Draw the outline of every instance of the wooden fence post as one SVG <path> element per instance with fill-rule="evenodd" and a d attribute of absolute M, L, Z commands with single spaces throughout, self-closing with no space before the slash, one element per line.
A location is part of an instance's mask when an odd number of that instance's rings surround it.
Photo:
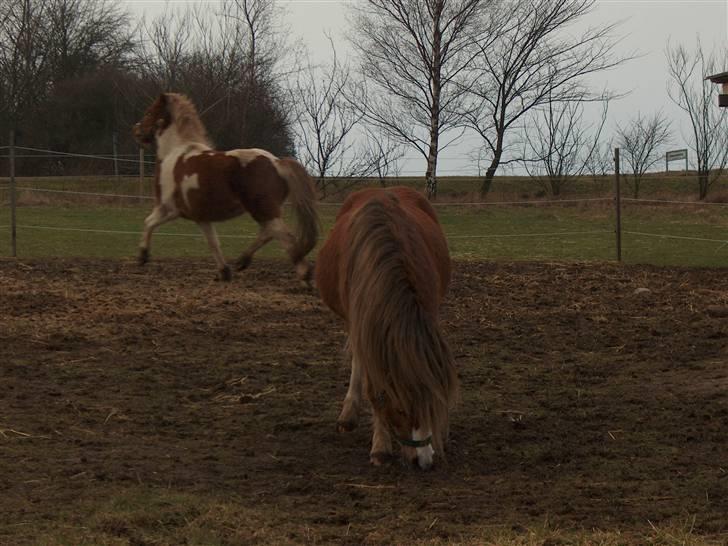
<path fill-rule="evenodd" d="M 113 161 L 114 171 L 114 175 L 117 180 L 119 176 L 118 153 L 118 144 L 117 139 L 118 141 L 117 133 L 115 130 L 112 134 Z"/>
<path fill-rule="evenodd" d="M 18 245 L 17 240 L 18 236 L 16 211 L 17 207 L 17 200 L 15 192 L 15 129 L 10 129 L 10 153 L 8 154 L 10 157 L 10 247 L 13 258 L 17 258 L 18 254 Z"/>
<path fill-rule="evenodd" d="M 143 196 L 144 178 L 144 161 L 145 157 L 144 152 L 144 148 L 140 147 L 139 150 L 139 196 Z"/>
<path fill-rule="evenodd" d="M 10 131 L 9 150 L 10 199 L 11 217 L 11 253 L 12 257 L 17 257 L 17 243 L 16 210 L 17 206 L 16 191 L 15 168 L 15 132 L 12 128 Z"/>
<path fill-rule="evenodd" d="M 614 153 L 615 175 L 615 210 L 616 216 L 615 220 L 616 248 L 616 255 L 618 263 L 622 261 L 622 246 L 621 211 L 621 196 L 620 173 L 620 148 L 615 148 Z"/>

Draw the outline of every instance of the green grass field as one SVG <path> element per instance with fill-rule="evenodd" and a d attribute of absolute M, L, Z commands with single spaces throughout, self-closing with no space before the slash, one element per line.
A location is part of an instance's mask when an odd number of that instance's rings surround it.
<path fill-rule="evenodd" d="M 456 259 L 606 261 L 616 260 L 615 214 L 611 201 L 507 206 L 497 202 L 535 196 L 524 180 L 513 178 L 508 192 L 506 181 L 498 181 L 503 187 L 489 196 L 488 204 L 469 206 L 452 202 L 457 194 L 463 202 L 474 195 L 464 190 L 473 187 L 474 180 L 454 178 L 441 182 L 441 198 L 437 204 L 438 214 L 448 237 L 452 254 Z M 26 192 L 20 192 L 17 214 L 18 234 L 18 257 L 61 257 L 74 256 L 122 258 L 135 256 L 143 219 L 151 208 L 151 201 L 77 196 L 73 194 Z M 728 267 L 728 204 L 658 205 L 625 202 L 623 210 L 622 258 L 628 263 L 709 267 Z M 205 256 L 209 254 L 206 244 L 194 223 L 179 220 L 159 228 L 152 243 L 152 257 Z M 76 179 L 19 179 L 19 186 L 42 188 L 58 191 L 76 191 L 131 195 L 148 194 L 148 188 L 140 188 L 138 180 L 131 178 L 118 181 L 98 178 Z M 236 257 L 256 233 L 257 225 L 248 215 L 217 225 L 223 249 L 229 259 Z M 7 191 L 0 192 L 0 233 L 0 255 L 10 256 L 10 214 Z M 647 194 L 687 201 L 690 194 L 678 191 L 673 179 Z M 588 194 L 589 181 L 580 181 L 581 191 L 564 198 L 607 197 L 604 180 Z M 333 203 L 323 203 L 320 209 L 325 232 L 331 227 L 338 207 Z M 281 249 L 274 242 L 260 252 L 261 256 L 283 256 Z"/>

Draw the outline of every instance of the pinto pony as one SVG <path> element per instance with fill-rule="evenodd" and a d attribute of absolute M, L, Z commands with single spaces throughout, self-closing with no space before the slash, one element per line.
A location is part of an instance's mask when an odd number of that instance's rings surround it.
<path fill-rule="evenodd" d="M 448 428 L 449 411 L 458 391 L 458 381 L 451 353 L 438 324 L 438 307 L 446 292 L 451 274 L 451 265 L 446 241 L 433 208 L 421 194 L 409 188 L 397 187 L 388 189 L 365 189 L 349 196 L 339 212 L 332 233 L 318 253 L 315 278 L 323 301 L 346 321 L 351 362 L 351 378 L 338 423 L 339 432 L 351 430 L 357 425 L 363 387 L 373 409 L 373 433 L 370 461 L 379 466 L 392 455 L 392 437 L 401 444 L 403 457 L 425 469 L 432 465 L 434 453 L 441 455 Z"/>
<path fill-rule="evenodd" d="M 195 221 L 203 232 L 215 259 L 221 280 L 231 280 L 231 271 L 223 256 L 213 222 L 224 221 L 248 212 L 260 226 L 257 238 L 241 255 L 236 264 L 239 270 L 245 269 L 250 263 L 255 252 L 274 238 L 284 246 L 300 278 L 309 283 L 312 268 L 305 258 L 317 242 L 319 221 L 315 206 L 315 192 L 311 179 L 302 165 L 292 158 L 278 158 L 262 149 L 213 150 L 205 129 L 194 106 L 187 97 L 174 93 L 164 93 L 157 98 L 134 128 L 135 138 L 144 146 L 156 145 L 157 163 L 155 181 L 155 207 L 144 222 L 144 229 L 140 244 L 139 263 L 148 262 L 151 235 L 158 226 L 180 217 Z M 293 235 L 281 218 L 281 207 L 289 193 L 297 220 L 297 235 Z"/>

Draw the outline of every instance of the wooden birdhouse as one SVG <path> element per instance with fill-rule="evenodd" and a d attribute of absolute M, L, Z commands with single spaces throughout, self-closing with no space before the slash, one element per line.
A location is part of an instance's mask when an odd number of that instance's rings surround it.
<path fill-rule="evenodd" d="M 722 86 L 721 91 L 718 98 L 720 107 L 728 107 L 728 72 L 725 72 L 717 74 L 705 78 L 716 84 L 720 84 Z"/>

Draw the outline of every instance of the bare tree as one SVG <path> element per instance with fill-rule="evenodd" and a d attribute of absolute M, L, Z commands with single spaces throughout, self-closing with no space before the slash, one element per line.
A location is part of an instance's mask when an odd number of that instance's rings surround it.
<path fill-rule="evenodd" d="M 597 0 L 513 0 L 497 4 L 497 9 L 508 11 L 491 42 L 483 44 L 474 69 L 478 75 L 476 86 L 470 89 L 472 104 L 465 114 L 465 123 L 483 139 L 483 144 L 491 155 L 491 161 L 481 185 L 481 193 L 486 194 L 500 165 L 518 161 L 518 157 L 506 159 L 509 132 L 518 125 L 529 111 L 549 103 L 594 100 L 602 100 L 603 95 L 594 95 L 585 84 L 585 76 L 612 68 L 624 62 L 628 57 L 615 55 L 614 23 L 587 29 L 579 35 L 564 32 L 572 25 L 585 17 L 592 9 Z"/>
<path fill-rule="evenodd" d="M 51 61 L 53 65 L 53 81 L 59 81 L 81 75 L 104 66 L 121 66 L 134 47 L 131 29 L 131 15 L 120 8 L 118 3 L 114 3 L 109 0 L 48 0 L 49 40 L 51 47 Z"/>
<path fill-rule="evenodd" d="M 309 59 L 307 67 L 299 73 L 290 87 L 290 102 L 297 111 L 294 125 L 298 142 L 299 158 L 318 180 L 319 188 L 325 196 L 327 192 L 327 177 L 350 177 L 358 174 L 362 158 L 355 151 L 353 130 L 362 118 L 361 114 L 353 108 L 345 98 L 345 90 L 350 81 L 349 67 L 340 65 L 332 42 L 332 63 L 326 67 L 315 67 Z"/>
<path fill-rule="evenodd" d="M 613 154 L 614 146 L 612 138 L 598 143 L 587 159 L 586 164 L 585 173 L 589 174 L 595 181 L 599 178 L 614 172 L 614 165 Z"/>
<path fill-rule="evenodd" d="M 365 168 L 363 173 L 377 178 L 381 187 L 386 187 L 388 178 L 393 176 L 398 177 L 401 169 L 400 160 L 405 156 L 405 146 L 393 138 L 376 127 L 369 126 L 365 128 L 366 135 L 364 139 L 364 156 L 366 159 L 364 163 Z"/>
<path fill-rule="evenodd" d="M 489 20 L 486 16 L 486 8 L 494 0 L 367 0 L 352 7 L 353 31 L 350 41 L 358 56 L 360 70 L 365 82 L 351 100 L 359 109 L 368 123 L 377 126 L 397 140 L 417 149 L 427 161 L 425 176 L 427 195 L 432 198 L 437 194 L 437 163 L 439 151 L 447 145 L 441 142 L 441 136 L 458 125 L 461 105 L 469 85 L 465 81 L 469 75 L 467 71 L 478 45 L 488 34 Z"/>
<path fill-rule="evenodd" d="M 2 90 L 3 102 L 0 106 L 0 111 L 11 129 L 16 129 L 20 120 L 26 115 L 29 109 L 39 102 L 46 92 L 50 68 L 51 50 L 48 37 L 48 29 L 46 23 L 49 13 L 49 2 L 40 0 L 0 0 L 0 86 Z"/>
<path fill-rule="evenodd" d="M 240 41 L 239 46 L 245 55 L 246 61 L 247 76 L 250 81 L 254 81 L 263 76 L 268 76 L 273 72 L 273 68 L 285 53 L 286 49 L 280 42 L 282 38 L 278 21 L 282 21 L 283 17 L 274 0 L 224 0 L 221 13 L 224 18 L 232 21 L 237 31 L 236 35 Z"/>
<path fill-rule="evenodd" d="M 711 186 L 723 173 L 728 163 L 728 127 L 726 123 L 726 111 L 716 106 L 716 86 L 704 79 L 709 75 L 721 71 L 719 65 L 726 56 L 725 52 L 705 52 L 699 39 L 692 54 L 684 46 L 668 44 L 666 51 L 670 81 L 668 85 L 668 93 L 672 101 L 687 114 L 691 128 L 690 145 L 695 154 L 698 177 L 699 199 L 705 199 Z"/>
<path fill-rule="evenodd" d="M 188 59 L 193 41 L 192 30 L 193 12 L 188 9 L 180 10 L 170 9 L 168 4 L 164 12 L 150 21 L 142 19 L 139 29 L 139 58 L 137 63 L 144 77 L 157 82 L 160 89 L 169 90 L 179 89 L 181 86 L 185 63 Z"/>
<path fill-rule="evenodd" d="M 641 181 L 645 173 L 657 163 L 662 158 L 658 153 L 659 149 L 671 140 L 671 125 L 662 112 L 656 112 L 652 117 L 644 117 L 639 113 L 624 126 L 617 125 L 617 144 L 623 151 L 623 157 L 632 173 L 633 195 L 636 200 L 639 196 Z"/>
<path fill-rule="evenodd" d="M 597 123 L 587 124 L 584 120 L 584 102 L 559 102 L 549 101 L 545 106 L 533 111 L 531 115 L 531 120 L 524 132 L 524 158 L 523 163 L 529 175 L 535 178 L 552 196 L 559 196 L 569 182 L 586 171 L 589 160 L 594 154 L 599 145 L 603 128 L 607 118 L 609 99 L 605 98 L 602 107 L 601 117 Z"/>

